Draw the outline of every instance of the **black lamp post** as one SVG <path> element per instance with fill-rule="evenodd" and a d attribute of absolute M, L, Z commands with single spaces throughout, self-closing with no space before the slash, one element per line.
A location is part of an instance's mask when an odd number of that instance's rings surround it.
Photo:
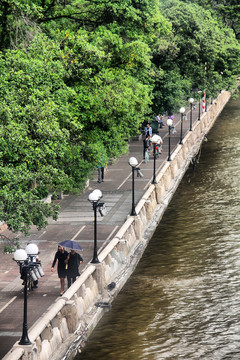
<path fill-rule="evenodd" d="M 104 203 L 99 203 L 99 201 L 102 197 L 103 196 L 101 191 L 97 189 L 90 193 L 88 199 L 92 204 L 93 205 L 94 217 L 94 245 L 93 258 L 91 262 L 92 263 L 100 263 L 97 252 L 97 209 L 101 207 L 103 207 Z"/>
<path fill-rule="evenodd" d="M 168 118 L 170 119 L 167 119 L 167 123 L 169 131 L 169 135 L 168 148 L 168 161 L 171 161 L 171 152 L 170 143 L 171 131 L 171 127 L 173 123 L 172 119 Z"/>
<path fill-rule="evenodd" d="M 153 152 L 154 160 L 153 173 L 153 177 L 152 184 L 156 184 L 157 183 L 156 180 L 156 143 L 153 143 Z"/>
<path fill-rule="evenodd" d="M 160 136 L 156 134 L 155 133 L 151 139 L 151 141 L 153 145 L 154 164 L 153 169 L 153 177 L 152 184 L 156 184 L 157 183 L 156 180 L 156 150 L 157 144 L 159 147 L 162 142 L 162 140 Z"/>
<path fill-rule="evenodd" d="M 26 250 L 18 249 L 15 251 L 13 260 L 17 262 L 19 266 L 20 270 L 20 277 L 23 281 L 24 287 L 24 302 L 23 323 L 22 336 L 19 345 L 31 345 L 31 341 L 29 340 L 28 333 L 27 315 L 28 311 L 27 307 L 28 289 L 28 284 L 29 284 L 41 277 L 44 276 L 41 266 L 40 262 L 36 260 L 39 253 L 37 245 L 30 243 L 26 246 Z"/>
<path fill-rule="evenodd" d="M 192 112 L 194 99 L 192 98 L 189 99 L 190 107 L 190 127 L 189 131 L 192 131 Z"/>
<path fill-rule="evenodd" d="M 207 112 L 207 93 L 208 91 L 206 90 L 207 84 L 207 78 L 208 72 L 207 74 L 208 69 L 208 65 L 206 61 L 205 64 L 205 79 L 204 84 L 205 82 L 204 91 L 204 97 L 205 103 L 204 112 Z"/>
<path fill-rule="evenodd" d="M 183 131 L 183 116 L 185 112 L 185 108 L 183 107 L 180 108 L 181 118 L 181 127 L 180 136 L 180 140 L 179 144 L 184 144 L 182 143 L 183 133 L 182 135 Z"/>
<path fill-rule="evenodd" d="M 30 345 L 31 343 L 28 336 L 28 332 L 27 315 L 27 296 L 28 298 L 27 291 L 28 291 L 27 284 L 28 280 L 29 272 L 31 269 L 31 267 L 27 265 L 23 264 L 21 267 L 21 279 L 23 280 L 24 284 L 24 306 L 23 323 L 22 336 L 20 341 L 19 342 L 20 345 Z"/>
<path fill-rule="evenodd" d="M 135 169 L 139 169 L 137 167 L 138 163 L 137 159 L 135 157 L 131 157 L 129 160 L 129 164 L 132 168 L 132 205 L 131 216 L 135 216 L 137 215 L 136 213 L 135 206 L 135 202 L 134 195 L 135 197 L 134 182 L 134 173 Z"/>
<path fill-rule="evenodd" d="M 201 116 L 201 98 L 202 90 L 200 90 L 197 88 L 191 90 L 196 94 L 197 99 L 199 100 L 198 103 L 198 119 L 200 122 Z"/>
<path fill-rule="evenodd" d="M 198 97 L 199 101 L 198 112 L 198 121 L 202 120 L 201 119 L 201 97 L 202 91 L 201 90 L 197 90 Z"/>
<path fill-rule="evenodd" d="M 21 249 L 17 249 L 14 253 L 14 258 L 13 260 L 17 262 L 19 266 L 20 272 L 20 277 L 23 281 L 24 287 L 24 302 L 23 321 L 22 336 L 20 341 L 19 342 L 20 345 L 31 345 L 31 341 L 29 339 L 28 334 L 27 313 L 27 299 L 28 295 L 27 294 L 28 288 L 27 286 L 29 277 L 31 276 L 30 273 L 32 271 L 33 267 L 32 263 L 28 261 L 28 254 L 26 250 Z M 38 248 L 35 244 L 30 244 L 28 247 L 34 248 L 34 252 L 32 255 L 38 254 Z"/>

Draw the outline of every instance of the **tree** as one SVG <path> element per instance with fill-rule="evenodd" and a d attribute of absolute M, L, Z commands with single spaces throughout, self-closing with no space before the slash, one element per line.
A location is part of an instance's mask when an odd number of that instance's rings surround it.
<path fill-rule="evenodd" d="M 83 184 L 92 165 L 81 157 L 83 145 L 80 134 L 82 129 L 81 123 L 74 120 L 78 117 L 78 111 L 70 105 L 76 96 L 75 91 L 64 83 L 65 71 L 64 65 L 60 59 L 62 52 L 56 44 L 42 36 L 37 36 L 27 50 L 6 51 L 0 58 L 1 79 L 0 97 L 2 105 L 0 111 L 0 169 L 1 175 L 0 216 L 1 220 L 6 222 L 11 230 L 15 231 L 20 230 L 26 233 L 31 225 L 34 224 L 40 227 L 47 223 L 45 218 L 50 216 L 57 217 L 57 208 L 52 204 L 48 205 L 40 202 L 41 198 L 50 191 L 73 191 Z M 64 113 L 64 124 L 60 121 Z"/>
<path fill-rule="evenodd" d="M 169 111 L 174 110 L 173 106 L 174 102 L 179 107 L 179 100 L 183 93 L 191 95 L 191 88 L 207 89 L 210 96 L 214 96 L 219 89 L 226 88 L 230 88 L 235 84 L 239 66 L 239 45 L 233 33 L 229 28 L 219 25 L 218 21 L 212 16 L 210 11 L 202 9 L 199 5 L 191 3 L 191 4 L 176 0 L 168 0 L 163 2 L 161 8 L 163 13 L 170 22 L 172 26 L 172 34 L 169 43 L 163 48 L 155 52 L 153 60 L 157 67 L 165 71 L 166 76 L 163 74 L 156 83 L 155 93 L 166 91 L 168 102 L 172 98 L 169 104 L 164 103 L 164 107 L 167 107 Z M 175 89 L 171 84 L 176 83 Z"/>
<path fill-rule="evenodd" d="M 92 153 L 92 141 L 98 141 L 100 148 L 103 144 L 109 156 L 113 157 L 120 154 L 126 147 L 125 138 L 136 133 L 144 120 L 146 113 L 150 111 L 152 85 L 150 84 L 148 75 L 151 70 L 150 49 L 143 41 L 124 42 L 120 35 L 112 32 L 105 27 L 101 26 L 94 32 L 89 33 L 83 29 L 76 32 L 59 32 L 57 39 L 63 52 L 63 60 L 66 70 L 66 83 L 73 88 L 77 95 L 73 102 L 74 108 L 79 109 L 79 121 L 84 126 L 83 137 L 86 147 L 85 157 Z M 94 140 L 95 132 L 99 133 Z"/>
<path fill-rule="evenodd" d="M 0 217 L 14 231 L 20 230 L 26 233 L 32 224 L 40 227 L 46 224 L 45 218 L 49 216 L 57 217 L 57 209 L 53 205 L 44 204 L 39 201 L 47 191 L 76 191 L 83 187 L 87 177 L 98 162 L 100 148 L 109 156 L 118 156 L 126 147 L 126 138 L 138 130 L 151 101 L 150 97 L 151 87 L 140 80 L 146 78 L 146 74 L 151 65 L 148 46 L 137 40 L 131 49 L 128 43 L 124 44 L 120 36 L 100 27 L 95 33 L 89 33 L 84 30 L 72 33 L 68 31 L 59 31 L 55 34 L 55 40 L 50 40 L 39 32 L 27 46 L 18 49 L 5 51 L 0 58 L 1 80 L 0 98 L 2 105 L 0 112 L 0 135 L 2 139 L 0 146 L 0 166 L 3 174 L 14 174 L 10 181 L 9 177 L 2 176 L 2 186 L 3 190 L 0 199 L 1 210 Z M 117 59 L 122 53 L 123 59 L 116 68 Z M 16 209 L 17 217 L 11 212 Z M 130 62 L 134 56 L 134 65 Z M 28 211 L 32 206 L 32 213 Z M 22 193 L 22 198 L 18 195 Z"/>
<path fill-rule="evenodd" d="M 171 112 L 180 107 L 193 88 L 207 89 L 211 95 L 221 88 L 230 88 L 238 72 L 239 58 L 239 45 L 232 30 L 216 19 L 214 6 L 204 10 L 195 2 L 172 0 L 110 0 L 3 0 L 0 4 L 0 77 L 0 175 L 0 219 L 6 222 L 13 231 L 21 230 L 27 233 L 32 223 L 40 228 L 46 224 L 46 217 L 57 218 L 57 208 L 52 204 L 45 204 L 40 200 L 51 191 L 77 192 L 83 188 L 87 178 L 91 175 L 103 153 L 105 158 L 116 157 L 127 150 L 126 138 L 139 132 L 143 122 L 155 112 Z M 227 3 L 221 2 L 227 10 Z"/>
<path fill-rule="evenodd" d="M 240 39 L 240 5 L 238 0 L 211 0 L 213 1 L 205 0 L 196 0 L 196 4 L 197 3 L 204 8 L 211 9 L 214 17 L 214 15 L 219 19 L 220 18 L 226 26 L 230 27 L 234 32 L 235 35 L 238 40 Z M 189 2 L 191 1 L 187 1 L 185 2 Z"/>

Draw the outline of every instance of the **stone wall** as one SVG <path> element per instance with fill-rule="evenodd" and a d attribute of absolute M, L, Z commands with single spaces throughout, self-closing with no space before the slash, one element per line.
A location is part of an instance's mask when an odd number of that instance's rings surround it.
<path fill-rule="evenodd" d="M 149 187 L 136 207 L 137 216 L 128 218 L 111 242 L 103 249 L 99 255 L 100 264 L 89 264 L 74 284 L 65 292 L 63 297 L 57 299 L 43 316 L 29 329 L 29 335 L 32 345 L 22 347 L 16 343 L 3 360 L 27 360 L 70 359 L 75 357 L 78 347 L 82 347 L 96 325 L 105 312 L 110 307 L 111 303 L 132 273 L 143 253 L 157 225 L 161 219 L 171 199 L 187 169 L 191 160 L 198 152 L 202 142 L 231 96 L 229 92 L 223 91 L 208 109 L 208 112 L 201 115 L 201 120 L 194 124 L 193 130 L 184 137 L 182 145 L 178 145 L 171 157 L 172 161 L 166 163 L 162 168 L 156 179 L 158 183 Z"/>

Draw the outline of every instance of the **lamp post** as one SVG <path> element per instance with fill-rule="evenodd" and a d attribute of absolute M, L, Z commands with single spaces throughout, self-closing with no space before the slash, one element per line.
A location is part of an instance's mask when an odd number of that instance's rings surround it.
<path fill-rule="evenodd" d="M 199 98 L 199 103 L 198 116 L 198 121 L 200 121 L 201 117 L 201 102 Z"/>
<path fill-rule="evenodd" d="M 136 212 L 135 207 L 134 190 L 134 172 L 138 164 L 138 162 L 136 158 L 135 157 L 131 157 L 128 162 L 129 164 L 132 168 L 132 205 L 131 216 L 135 216 L 137 215 Z"/>
<path fill-rule="evenodd" d="M 94 245 L 93 258 L 91 262 L 92 263 L 98 263 L 100 262 L 98 258 L 97 249 L 97 208 L 101 207 L 105 204 L 103 203 L 99 203 L 99 201 L 102 197 L 103 196 L 101 191 L 97 189 L 90 193 L 88 199 L 92 204 L 93 205 L 94 217 Z"/>
<path fill-rule="evenodd" d="M 181 118 L 181 127 L 180 136 L 180 140 L 179 144 L 183 144 L 182 141 L 183 133 L 182 135 L 183 129 L 183 115 L 185 112 L 185 108 L 183 107 L 180 108 Z"/>
<path fill-rule="evenodd" d="M 194 99 L 192 98 L 189 99 L 190 107 L 190 127 L 189 131 L 192 131 L 192 112 Z"/>
<path fill-rule="evenodd" d="M 28 283 L 30 284 L 34 281 L 43 276 L 44 274 L 41 267 L 41 263 L 38 261 L 36 261 L 36 258 L 39 253 L 37 245 L 33 244 L 28 244 L 25 250 L 21 249 L 17 249 L 14 253 L 14 257 L 13 260 L 16 261 L 19 266 L 20 272 L 20 277 L 23 281 L 24 287 L 24 302 L 23 323 L 22 336 L 19 345 L 30 345 L 31 343 L 28 336 L 27 313 L 27 299 Z"/>
<path fill-rule="evenodd" d="M 160 136 L 155 134 L 151 139 L 151 141 L 153 144 L 153 150 L 154 160 L 153 173 L 153 177 L 152 184 L 156 184 L 157 183 L 156 180 L 156 146 L 161 144 L 162 140 Z"/>
<path fill-rule="evenodd" d="M 171 127 L 173 123 L 172 119 L 168 118 L 170 119 L 167 119 L 167 123 L 169 131 L 169 135 L 168 148 L 168 161 L 171 161 L 171 153 L 170 144 L 170 140 L 171 134 L 170 136 Z"/>
<path fill-rule="evenodd" d="M 28 260 L 28 254 L 26 250 L 21 249 L 17 249 L 14 253 L 14 258 L 13 260 L 17 262 L 19 266 L 21 276 L 19 277 L 23 280 L 24 288 L 24 304 L 23 321 L 22 336 L 20 341 L 19 342 L 20 345 L 30 345 L 31 343 L 28 336 L 27 312 L 27 285 L 28 279 L 33 268 L 33 265 L 30 264 Z M 28 249 L 29 251 L 29 245 L 32 252 L 34 249 L 34 254 L 31 255 L 39 254 L 38 253 L 38 248 L 37 246 L 33 244 L 29 244 Z"/>
<path fill-rule="evenodd" d="M 199 97 L 199 101 L 198 116 L 198 121 L 200 121 L 201 117 L 201 95 L 202 91 L 200 90 L 198 90 Z"/>
<path fill-rule="evenodd" d="M 208 65 L 206 61 L 205 64 L 205 82 L 204 80 L 205 84 L 204 91 L 204 95 L 205 103 L 204 112 L 207 112 L 207 92 L 206 88 L 207 82 L 207 73 Z"/>

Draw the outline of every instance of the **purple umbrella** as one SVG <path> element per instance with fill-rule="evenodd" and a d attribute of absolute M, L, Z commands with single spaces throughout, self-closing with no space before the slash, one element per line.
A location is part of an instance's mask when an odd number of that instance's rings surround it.
<path fill-rule="evenodd" d="M 59 245 L 61 245 L 63 247 L 70 248 L 68 249 L 75 250 L 83 250 L 81 246 L 75 241 L 71 240 L 66 240 L 59 243 Z"/>

